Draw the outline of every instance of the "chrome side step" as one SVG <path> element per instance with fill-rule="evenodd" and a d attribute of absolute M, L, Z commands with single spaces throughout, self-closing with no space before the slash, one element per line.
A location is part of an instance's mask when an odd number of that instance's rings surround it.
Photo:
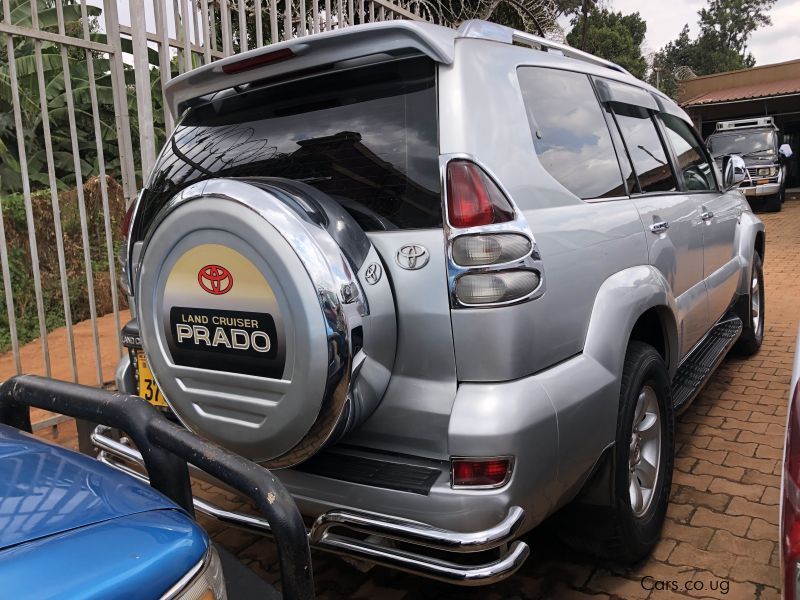
<path fill-rule="evenodd" d="M 525 542 L 514 540 L 522 525 L 524 518 L 524 509 L 515 506 L 510 508 L 506 516 L 491 528 L 481 531 L 463 533 L 441 529 L 418 521 L 348 509 L 332 510 L 319 516 L 308 531 L 310 545 L 316 549 L 362 560 L 448 583 L 468 586 L 487 585 L 507 578 L 520 568 L 529 555 L 530 549 Z M 143 461 L 141 455 L 137 450 L 106 435 L 107 429 L 99 425 L 91 435 L 92 442 L 100 449 L 98 460 L 145 483 L 150 483 L 143 471 Z M 193 501 L 196 511 L 227 524 L 253 533 L 270 536 L 271 532 L 269 523 L 261 517 L 224 509 L 195 496 Z M 499 558 L 478 564 L 461 564 L 457 559 L 477 552 L 496 551 Z"/>
<path fill-rule="evenodd" d="M 672 388 L 673 404 L 676 414 L 683 412 L 693 401 L 740 336 L 743 326 L 741 319 L 730 311 L 719 321 L 681 363 L 672 381 Z"/>

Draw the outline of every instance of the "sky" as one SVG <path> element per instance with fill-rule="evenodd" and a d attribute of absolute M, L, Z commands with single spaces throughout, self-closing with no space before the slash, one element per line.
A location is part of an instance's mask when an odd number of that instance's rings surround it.
<path fill-rule="evenodd" d="M 647 24 L 647 34 L 643 50 L 645 54 L 657 51 L 670 41 L 676 38 L 684 24 L 688 23 L 693 36 L 698 30 L 698 10 L 707 4 L 706 0 L 604 0 L 603 4 L 608 5 L 612 10 L 630 13 L 638 11 Z M 749 43 L 749 49 L 755 57 L 758 65 L 768 64 L 800 58 L 800 0 L 779 0 L 769 12 L 774 24 L 754 32 Z M 154 31 L 153 0 L 143 0 L 148 30 Z M 120 22 L 129 26 L 129 0 L 119 0 Z M 168 29 L 174 36 L 174 21 L 171 10 L 167 10 Z M 87 0 L 89 4 L 102 5 L 102 0 Z M 562 19 L 562 25 L 568 30 L 569 24 L 567 19 Z"/>
<path fill-rule="evenodd" d="M 647 24 L 647 33 L 643 50 L 645 54 L 657 51 L 670 41 L 677 37 L 684 24 L 689 24 L 693 36 L 699 31 L 697 12 L 708 3 L 704 0 L 605 0 L 612 10 L 627 14 L 638 11 Z M 769 12 L 773 25 L 755 31 L 749 42 L 749 49 L 755 57 L 757 66 L 800 58 L 800 0 L 779 0 Z"/>

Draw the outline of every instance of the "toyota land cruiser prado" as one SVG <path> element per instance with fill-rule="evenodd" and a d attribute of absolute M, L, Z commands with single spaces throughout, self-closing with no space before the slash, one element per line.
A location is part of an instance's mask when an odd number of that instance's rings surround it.
<path fill-rule="evenodd" d="M 727 157 L 719 170 L 683 111 L 668 98 L 613 63 L 492 23 L 469 21 L 456 30 L 409 21 L 389 21 L 296 39 L 211 63 L 172 80 L 165 92 L 178 122 L 132 211 L 124 262 L 134 318 L 124 333 L 130 351 L 118 368 L 118 387 L 147 397 L 188 428 L 274 470 L 307 518 L 312 546 L 460 584 L 491 583 L 514 572 L 529 554 L 522 535 L 565 506 L 564 537 L 627 562 L 645 557 L 658 538 L 667 506 L 673 463 L 675 414 L 687 407 L 731 347 L 746 355 L 758 351 L 764 331 L 764 228 L 738 188 L 745 171 L 740 157 Z M 93 441 L 120 460 L 137 456 L 98 432 Z M 249 517 L 205 506 L 200 509 L 246 526 Z"/>

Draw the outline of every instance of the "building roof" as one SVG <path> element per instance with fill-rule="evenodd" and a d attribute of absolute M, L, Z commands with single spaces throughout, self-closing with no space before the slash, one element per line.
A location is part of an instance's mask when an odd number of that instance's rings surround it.
<path fill-rule="evenodd" d="M 800 77 L 791 79 L 765 83 L 757 83 L 733 87 L 725 89 L 707 92 L 686 100 L 682 103 L 685 107 L 723 102 L 727 102 L 739 100 L 754 99 L 800 93 Z"/>
<path fill-rule="evenodd" d="M 800 59 L 787 62 L 760 66 L 754 68 L 721 73 L 689 79 L 682 82 L 679 103 L 683 108 L 729 102 L 743 101 L 796 94 L 800 94 Z"/>

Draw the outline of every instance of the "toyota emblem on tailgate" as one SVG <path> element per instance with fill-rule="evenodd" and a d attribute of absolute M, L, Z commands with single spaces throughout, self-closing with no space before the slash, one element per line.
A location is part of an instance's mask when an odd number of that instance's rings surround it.
<path fill-rule="evenodd" d="M 201 268 L 198 273 L 198 283 L 203 290 L 214 295 L 221 295 L 227 293 L 232 288 L 233 280 L 231 273 L 225 267 L 211 264 Z"/>
<path fill-rule="evenodd" d="M 404 269 L 411 270 L 422 269 L 428 262 L 430 257 L 426 248 L 420 245 L 411 244 L 402 246 L 397 252 L 396 259 L 398 265 Z"/>

